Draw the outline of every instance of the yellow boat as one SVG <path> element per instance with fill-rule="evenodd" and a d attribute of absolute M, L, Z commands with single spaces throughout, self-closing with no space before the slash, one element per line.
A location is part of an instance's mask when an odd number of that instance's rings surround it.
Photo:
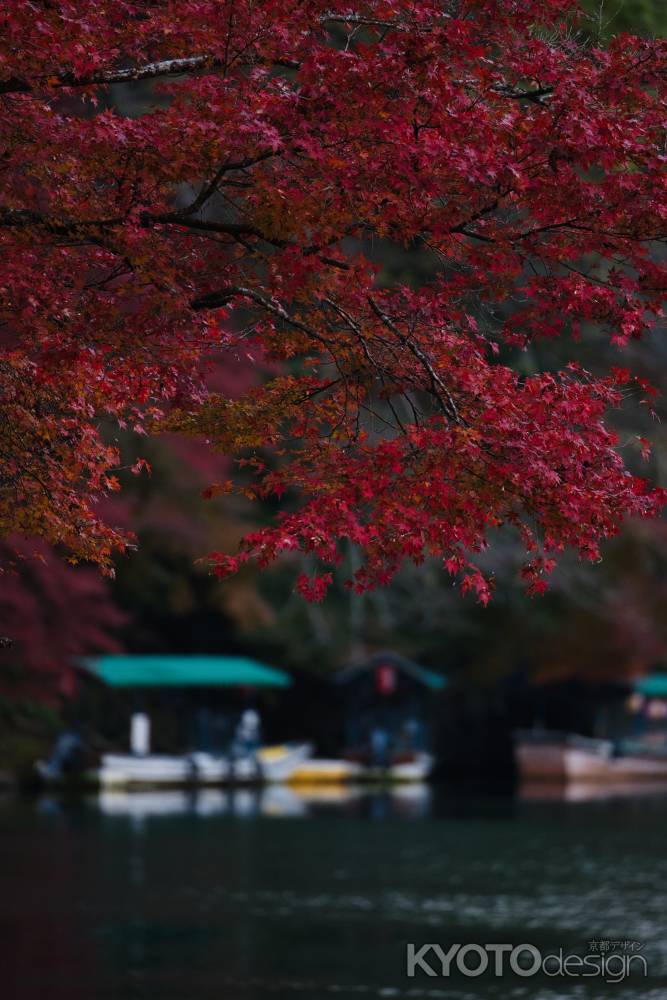
<path fill-rule="evenodd" d="M 304 761 L 295 768 L 287 781 L 293 785 L 312 785 L 345 783 L 359 778 L 362 768 L 359 764 L 341 759 L 311 759 Z"/>

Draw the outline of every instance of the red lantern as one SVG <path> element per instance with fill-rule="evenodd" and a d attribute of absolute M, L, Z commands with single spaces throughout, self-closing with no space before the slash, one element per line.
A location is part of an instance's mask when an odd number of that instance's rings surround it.
<path fill-rule="evenodd" d="M 379 694 L 386 695 L 392 694 L 396 689 L 397 677 L 395 668 L 390 664 L 383 664 L 377 667 L 375 676 L 376 680 L 376 689 Z"/>

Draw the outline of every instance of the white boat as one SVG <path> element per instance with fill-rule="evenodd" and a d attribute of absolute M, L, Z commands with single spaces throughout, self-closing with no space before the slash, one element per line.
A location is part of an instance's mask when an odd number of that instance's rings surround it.
<path fill-rule="evenodd" d="M 251 755 L 236 757 L 230 757 L 201 752 L 190 753 L 189 758 L 195 770 L 194 782 L 200 785 L 221 784 L 229 782 L 235 782 L 244 783 L 259 779 L 261 770 L 255 757 Z"/>
<path fill-rule="evenodd" d="M 600 781 L 648 780 L 667 778 L 667 752 L 637 744 L 622 746 L 618 753 L 611 741 L 583 737 L 572 734 L 537 730 L 533 731 L 520 731 L 515 734 L 515 754 L 521 780 L 525 782 L 546 781 L 571 782 Z"/>
<path fill-rule="evenodd" d="M 98 775 L 99 783 L 102 788 L 120 788 L 134 786 L 141 787 L 172 786 L 185 785 L 194 779 L 194 767 L 189 757 L 151 754 L 142 755 L 122 754 L 106 754 L 102 756 Z"/>
<path fill-rule="evenodd" d="M 428 778 L 434 766 L 434 757 L 426 752 L 416 753 L 411 759 L 394 763 L 389 769 L 389 779 L 398 782 L 422 782 Z"/>
<path fill-rule="evenodd" d="M 433 756 L 425 752 L 415 752 L 396 758 L 389 762 L 387 766 L 381 766 L 373 763 L 363 762 L 354 779 L 363 782 L 396 783 L 422 782 L 426 781 L 432 772 L 435 761 Z"/>
<path fill-rule="evenodd" d="M 257 753 L 239 757 L 218 756 L 203 752 L 196 752 L 185 755 L 129 754 L 103 754 L 98 774 L 99 785 L 103 788 L 142 788 L 175 787 L 187 785 L 199 786 L 257 782 L 263 781 L 274 782 L 286 781 L 294 770 L 311 754 L 312 748 L 308 743 L 259 748 Z"/>

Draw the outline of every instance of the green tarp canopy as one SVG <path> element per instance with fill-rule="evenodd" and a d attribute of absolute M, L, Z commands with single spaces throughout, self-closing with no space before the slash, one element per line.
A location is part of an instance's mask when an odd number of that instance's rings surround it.
<path fill-rule="evenodd" d="M 414 672 L 414 676 L 430 689 L 434 691 L 443 690 L 448 684 L 447 678 L 440 674 L 422 667 L 420 667 Z"/>
<path fill-rule="evenodd" d="M 284 688 L 291 685 L 291 677 L 283 671 L 267 666 L 248 658 L 232 656 L 219 656 L 105 655 L 105 656 L 86 658 L 83 662 L 88 671 L 112 687 L 209 687 L 226 686 L 275 687 Z"/>
<path fill-rule="evenodd" d="M 667 673 L 665 674 L 655 674 L 649 675 L 635 682 L 634 686 L 634 690 L 648 697 L 663 698 L 667 698 Z"/>

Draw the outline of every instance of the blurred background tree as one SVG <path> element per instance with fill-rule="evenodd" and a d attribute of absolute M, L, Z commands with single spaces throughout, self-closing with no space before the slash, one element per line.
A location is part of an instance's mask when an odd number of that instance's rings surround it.
<path fill-rule="evenodd" d="M 653 37 L 663 37 L 667 31 L 667 4 L 662 0 L 583 0 L 582 6 L 600 26 L 603 37 L 608 38 L 613 34 L 624 32 Z"/>

